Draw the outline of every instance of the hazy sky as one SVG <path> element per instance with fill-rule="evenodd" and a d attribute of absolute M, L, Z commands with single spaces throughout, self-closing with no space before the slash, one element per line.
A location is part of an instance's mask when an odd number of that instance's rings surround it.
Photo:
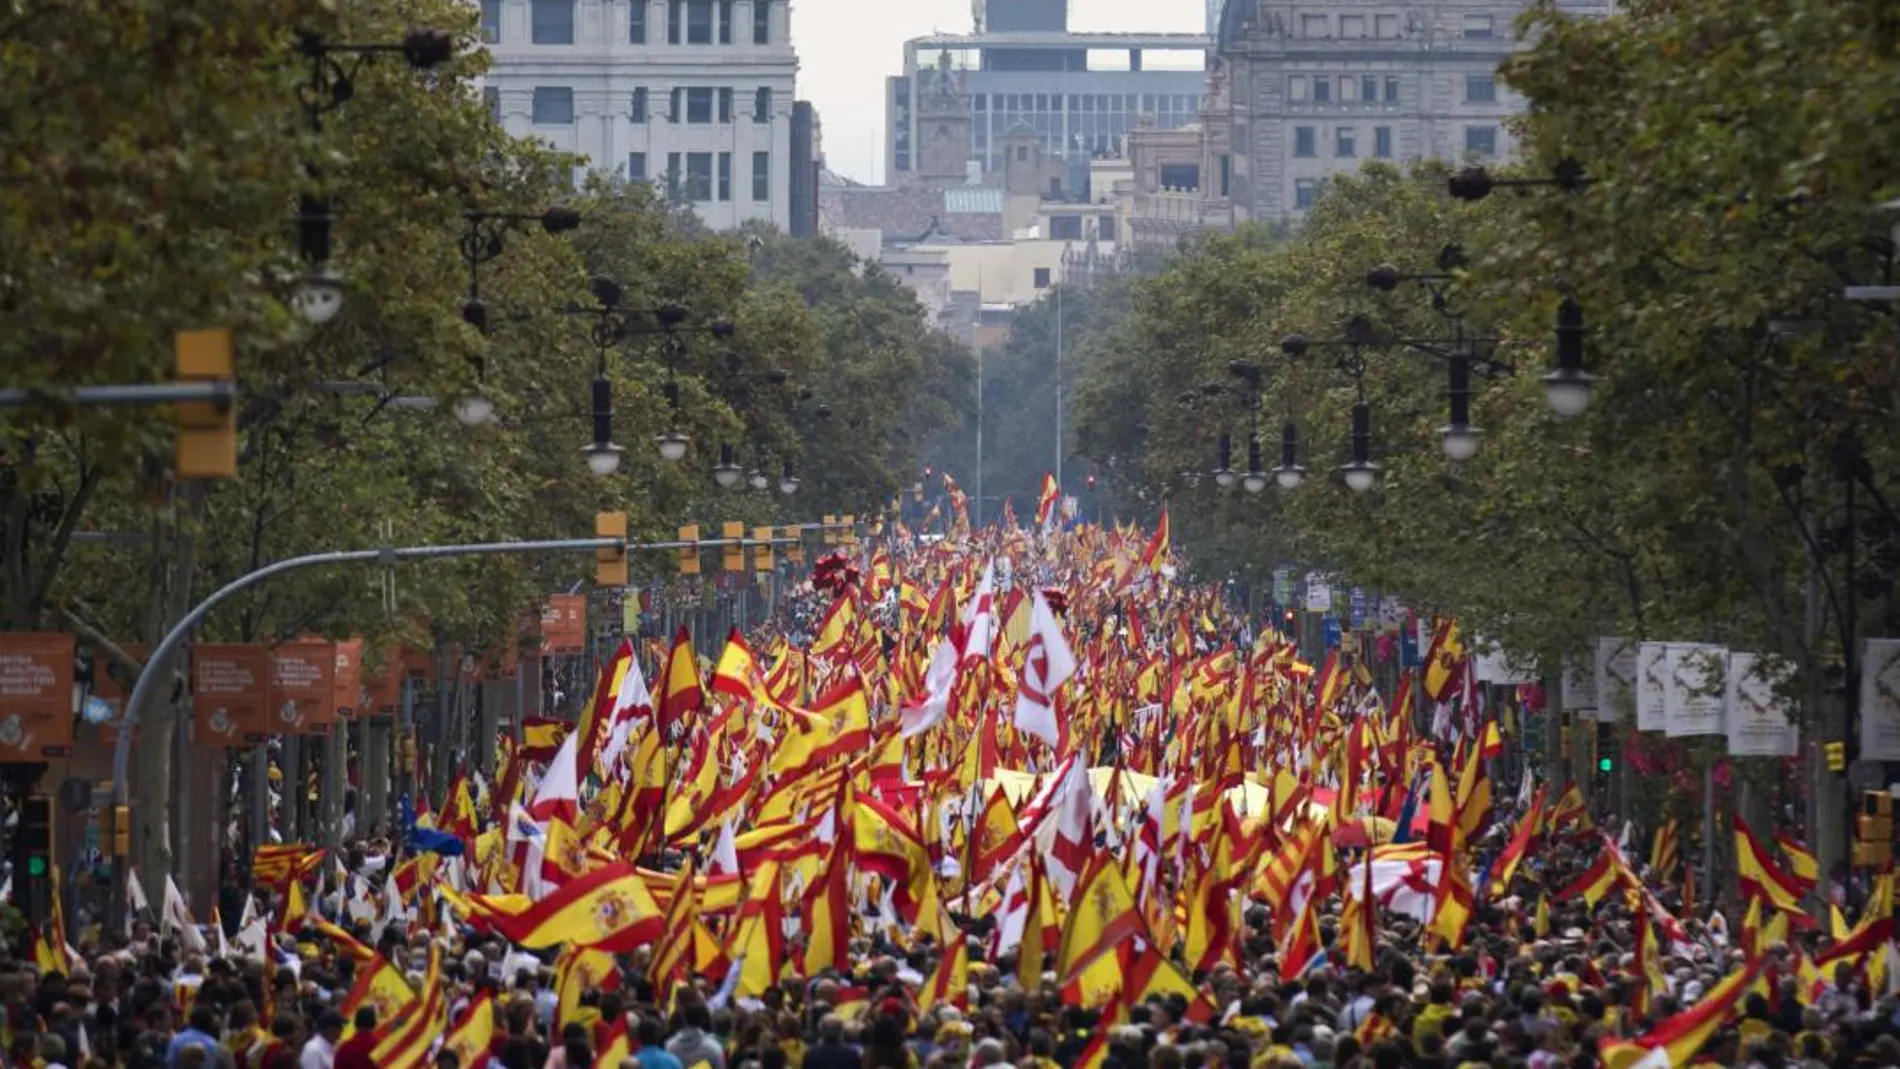
<path fill-rule="evenodd" d="M 879 181 L 883 171 L 884 78 L 900 72 L 903 41 L 936 32 L 959 33 L 971 30 L 971 0 L 792 0 L 793 41 L 800 58 L 798 94 L 816 106 L 823 127 L 823 148 L 831 169 L 860 181 Z M 1071 0 L 1070 29 L 1167 32 L 1200 32 L 1206 23 L 1203 0 L 1172 0 L 1162 5 L 1149 0 Z"/>

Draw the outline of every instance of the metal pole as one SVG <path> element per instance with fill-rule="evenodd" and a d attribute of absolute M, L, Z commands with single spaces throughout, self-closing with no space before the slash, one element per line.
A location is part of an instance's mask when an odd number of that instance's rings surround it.
<path fill-rule="evenodd" d="M 129 804 L 129 772 L 133 727 L 137 726 L 141 709 L 158 683 L 156 666 L 165 665 L 205 616 L 228 599 L 267 579 L 287 573 L 327 565 L 435 559 L 468 556 L 528 554 L 589 551 L 626 545 L 622 540 L 611 538 L 577 539 L 433 546 L 385 547 L 375 549 L 311 554 L 282 560 L 257 569 L 226 584 L 189 610 L 150 652 L 126 702 L 125 715 L 114 747 L 114 804 Z M 644 548 L 665 548 L 662 544 Z"/>
<path fill-rule="evenodd" d="M 976 449 L 974 486 L 975 494 L 975 514 L 972 527 L 981 527 L 983 516 L 984 426 L 984 403 L 983 346 L 978 344 L 975 351 L 977 408 L 976 421 Z"/>
<path fill-rule="evenodd" d="M 31 390 L 23 389 L 0 389 L 0 408 L 23 407 L 37 403 L 89 407 L 138 406 L 191 403 L 233 404 L 238 398 L 237 383 L 227 380 L 146 384 L 99 384 Z"/>
<path fill-rule="evenodd" d="M 1056 318 L 1054 394 L 1055 404 L 1055 442 L 1054 477 L 1059 497 L 1063 483 L 1063 464 L 1064 408 L 1063 385 L 1064 341 L 1063 287 L 1058 285 L 1055 294 L 1055 314 Z"/>

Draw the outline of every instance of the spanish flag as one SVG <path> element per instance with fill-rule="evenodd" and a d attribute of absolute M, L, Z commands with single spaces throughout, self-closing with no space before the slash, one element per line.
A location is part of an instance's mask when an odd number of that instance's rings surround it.
<path fill-rule="evenodd" d="M 1738 1006 L 1755 979 L 1759 966 L 1752 963 L 1733 973 L 1710 989 L 1700 1002 L 1661 1022 L 1647 1033 L 1633 1040 L 1606 1038 L 1599 1040 L 1599 1052 L 1605 1069 L 1670 1069 L 1691 1064 L 1695 1056 Z"/>
<path fill-rule="evenodd" d="M 431 1047 L 448 1029 L 447 986 L 441 980 L 441 945 L 432 941 L 424 982 L 424 996 L 401 1017 L 379 1025 L 377 1032 L 378 1040 L 372 1052 L 372 1062 L 382 1069 L 417 1069 L 426 1064 Z"/>
<path fill-rule="evenodd" d="M 495 1018 L 492 995 L 484 992 L 469 1008 L 463 1021 L 445 1038 L 444 1049 L 457 1055 L 457 1065 L 473 1067 L 478 1064 L 477 1058 L 485 1059 L 493 1043 L 495 1035 Z"/>
<path fill-rule="evenodd" d="M 1145 569 L 1152 574 L 1160 574 L 1167 562 L 1171 547 L 1171 528 L 1168 510 L 1164 507 L 1159 518 L 1154 532 L 1143 551 L 1142 564 Z"/>
<path fill-rule="evenodd" d="M 563 885 L 558 891 L 513 913 L 497 911 L 469 919 L 485 922 L 509 940 L 525 949 L 534 950 L 565 944 L 597 948 L 617 953 L 629 952 L 654 941 L 663 933 L 664 918 L 652 895 L 631 863 L 617 862 L 592 871 Z"/>

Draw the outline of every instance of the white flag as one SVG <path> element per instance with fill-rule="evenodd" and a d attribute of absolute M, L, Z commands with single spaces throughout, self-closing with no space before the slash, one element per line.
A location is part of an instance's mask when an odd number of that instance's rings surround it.
<path fill-rule="evenodd" d="M 1060 732 L 1055 713 L 1055 697 L 1058 689 L 1074 675 L 1077 669 L 1077 661 L 1061 630 L 1060 623 L 1041 592 L 1034 593 L 1030 632 L 1014 715 L 1016 729 L 1039 737 L 1053 748 L 1059 747 Z"/>

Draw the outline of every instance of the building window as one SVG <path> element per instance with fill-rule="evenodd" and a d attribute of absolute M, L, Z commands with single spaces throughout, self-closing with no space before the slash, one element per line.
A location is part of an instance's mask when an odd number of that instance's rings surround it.
<path fill-rule="evenodd" d="M 643 152 L 633 152 L 629 154 L 627 166 L 627 179 L 631 182 L 644 182 L 648 180 L 647 163 L 647 154 Z"/>
<path fill-rule="evenodd" d="M 1082 239 L 1082 221 L 1079 215 L 1056 215 L 1049 218 L 1050 229 L 1049 233 L 1050 239 L 1078 241 Z"/>
<path fill-rule="evenodd" d="M 1495 37 L 1493 16 L 1488 14 L 1466 14 L 1463 21 L 1463 36 L 1467 39 L 1489 39 Z"/>
<path fill-rule="evenodd" d="M 1359 80 L 1351 76 L 1342 76 L 1339 80 L 1339 99 L 1341 103 L 1353 103 L 1359 100 Z"/>
<path fill-rule="evenodd" d="M 1302 17 L 1302 36 L 1310 38 L 1322 38 L 1330 36 L 1330 17 L 1323 14 L 1307 14 Z"/>
<path fill-rule="evenodd" d="M 1316 131 L 1314 127 L 1308 126 L 1299 126 L 1294 129 L 1294 150 L 1293 155 L 1297 158 L 1311 158 L 1316 156 Z"/>
<path fill-rule="evenodd" d="M 1371 75 L 1365 75 L 1360 78 L 1360 101 L 1368 103 L 1376 103 L 1379 99 L 1379 86 L 1378 77 Z"/>
<path fill-rule="evenodd" d="M 1317 201 L 1319 195 L 1320 183 L 1317 179 L 1297 179 L 1295 185 L 1294 209 L 1299 210 L 1306 210 L 1312 208 Z"/>
<path fill-rule="evenodd" d="M 1343 38 L 1362 38 L 1366 36 L 1365 18 L 1361 15 L 1340 15 L 1339 36 Z"/>
<path fill-rule="evenodd" d="M 1400 20 L 1397 14 L 1378 14 L 1375 19 L 1376 35 L 1380 38 L 1392 39 L 1400 37 Z"/>
<path fill-rule="evenodd" d="M 1313 83 L 1313 101 L 1318 104 L 1328 104 L 1332 102 L 1333 96 L 1333 79 L 1329 76 L 1316 76 Z"/>
<path fill-rule="evenodd" d="M 502 119 L 500 90 L 495 87 L 484 87 L 482 91 L 482 97 L 485 108 L 491 119 L 498 121 Z"/>
<path fill-rule="evenodd" d="M 483 42 L 491 44 L 499 43 L 501 39 L 502 0 L 481 0 L 481 37 Z"/>
<path fill-rule="evenodd" d="M 1029 147 L 1021 144 L 1015 147 L 1015 159 L 1019 162 L 1026 162 L 1029 158 Z"/>
<path fill-rule="evenodd" d="M 574 120 L 574 97 L 572 87 L 543 87 L 534 87 L 532 101 L 532 122 L 538 125 L 554 125 L 571 124 Z"/>
<path fill-rule="evenodd" d="M 714 0 L 686 0 L 686 44 L 711 45 L 713 41 L 715 14 Z"/>
<path fill-rule="evenodd" d="M 1497 127 L 1488 126 L 1470 126 L 1465 128 L 1465 150 L 1467 154 L 1486 158 L 1497 156 Z"/>
<path fill-rule="evenodd" d="M 682 42 L 685 0 L 667 0 L 667 39 L 669 44 L 677 45 Z"/>
<path fill-rule="evenodd" d="M 1389 159 L 1393 157 L 1393 143 L 1392 128 L 1388 126 L 1379 126 L 1375 128 L 1374 150 L 1373 157 L 1381 159 Z"/>
<path fill-rule="evenodd" d="M 773 96 L 771 87 L 758 87 L 755 91 L 753 111 L 753 120 L 758 123 L 769 123 L 772 118 L 772 100 Z"/>
<path fill-rule="evenodd" d="M 629 44 L 642 45 L 647 44 L 648 20 L 648 9 L 647 0 L 631 0 L 629 7 Z"/>
<path fill-rule="evenodd" d="M 531 0 L 531 43 L 538 45 L 572 45 L 575 41 L 575 0 Z"/>
<path fill-rule="evenodd" d="M 717 200 L 721 202 L 730 202 L 732 198 L 732 154 L 728 152 L 719 152 L 717 156 Z"/>
<path fill-rule="evenodd" d="M 1232 168 L 1232 157 L 1226 153 L 1218 157 L 1219 165 L 1219 195 L 1224 198 L 1230 195 Z"/>
<path fill-rule="evenodd" d="M 1496 103 L 1496 87 L 1495 78 L 1491 75 L 1467 75 L 1465 79 L 1465 103 Z"/>
<path fill-rule="evenodd" d="M 770 0 L 754 0 L 753 7 L 753 44 L 761 45 L 770 43 L 770 17 L 771 7 Z"/>
<path fill-rule="evenodd" d="M 1159 182 L 1164 189 L 1187 190 L 1197 190 L 1199 186 L 1199 164 L 1162 164 L 1159 169 Z"/>
<path fill-rule="evenodd" d="M 1113 242 L 1117 240 L 1116 219 L 1113 215 L 1104 215 L 1099 217 L 1097 234 L 1100 241 Z"/>
<path fill-rule="evenodd" d="M 712 87 L 692 87 L 685 90 L 686 123 L 696 125 L 711 124 L 713 120 L 715 95 Z"/>
<path fill-rule="evenodd" d="M 720 0 L 718 12 L 718 33 L 719 43 L 723 45 L 731 45 L 733 39 L 732 26 L 734 15 L 734 0 Z"/>
<path fill-rule="evenodd" d="M 730 124 L 733 120 L 733 90 L 729 87 L 721 87 L 718 91 L 718 122 L 722 124 Z"/>
<path fill-rule="evenodd" d="M 1356 127 L 1343 126 L 1336 129 L 1335 157 L 1345 159 L 1356 158 Z"/>
<path fill-rule="evenodd" d="M 669 201 L 677 202 L 683 191 L 683 183 L 681 163 L 682 154 L 677 152 L 668 152 L 667 157 L 667 169 L 664 177 L 665 185 L 665 191 Z"/>
<path fill-rule="evenodd" d="M 1306 102 L 1310 97 L 1309 77 L 1302 75 L 1296 75 L 1288 77 L 1288 101 L 1298 103 Z"/>
<path fill-rule="evenodd" d="M 714 154 L 709 152 L 687 152 L 686 159 L 684 193 L 688 199 L 696 203 L 710 201 L 712 197 L 713 165 Z"/>
<path fill-rule="evenodd" d="M 1048 289 L 1051 284 L 1051 268 L 1038 267 L 1033 269 L 1033 287 L 1037 289 Z"/>
<path fill-rule="evenodd" d="M 649 121 L 649 89 L 645 87 L 637 87 L 632 91 L 630 105 L 630 121 L 634 123 L 645 123 Z"/>
<path fill-rule="evenodd" d="M 1395 104 L 1399 102 L 1400 96 L 1400 79 L 1396 76 L 1386 76 L 1384 80 L 1384 101 L 1389 104 Z"/>
<path fill-rule="evenodd" d="M 755 151 L 752 155 L 751 181 L 752 185 L 752 199 L 756 202 L 763 202 L 771 200 L 770 161 L 769 153 L 764 151 Z"/>

